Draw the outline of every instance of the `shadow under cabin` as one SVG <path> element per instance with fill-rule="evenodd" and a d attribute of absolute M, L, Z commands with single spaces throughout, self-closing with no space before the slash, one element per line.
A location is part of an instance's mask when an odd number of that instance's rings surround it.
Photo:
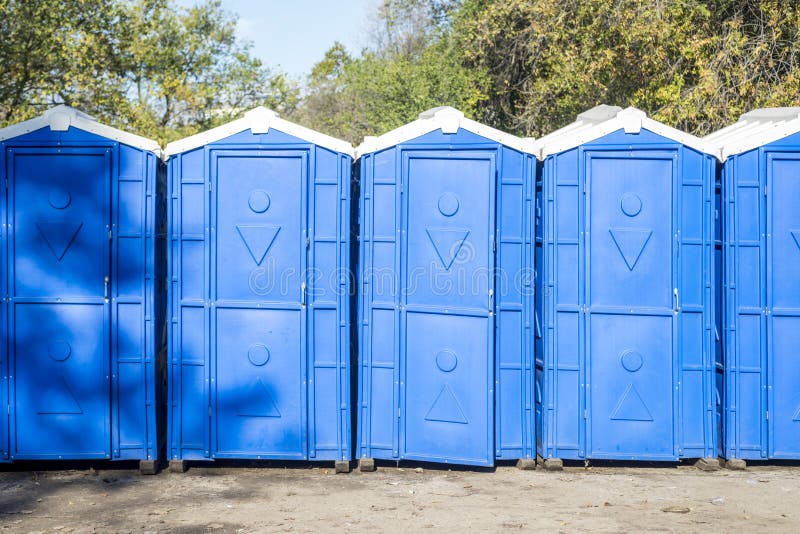
<path fill-rule="evenodd" d="M 337 471 L 348 471 L 352 456 L 350 432 L 349 298 L 350 188 L 353 149 L 349 144 L 286 121 L 264 108 L 256 108 L 233 122 L 168 145 L 169 229 L 169 399 L 168 452 L 171 470 L 184 471 L 186 460 L 205 461 L 228 459 L 334 461 Z"/>
<path fill-rule="evenodd" d="M 154 474 L 160 457 L 163 415 L 164 275 L 160 241 L 164 236 L 164 208 L 156 199 L 163 198 L 164 175 L 160 163 L 160 149 L 156 142 L 100 124 L 87 115 L 66 106 L 56 106 L 39 117 L 0 130 L 0 168 L 4 174 L 0 258 L 3 299 L 0 311 L 2 328 L 0 397 L 8 402 L 8 410 L 0 410 L 0 462 L 67 460 L 138 460 L 142 473 Z"/>

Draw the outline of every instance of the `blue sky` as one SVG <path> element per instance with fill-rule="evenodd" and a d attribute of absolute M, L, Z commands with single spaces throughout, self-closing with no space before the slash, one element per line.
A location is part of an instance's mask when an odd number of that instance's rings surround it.
<path fill-rule="evenodd" d="M 224 8 L 239 15 L 239 35 L 253 43 L 253 52 L 270 68 L 279 67 L 293 77 L 299 78 L 307 74 L 313 65 L 322 58 L 326 50 L 337 40 L 343 42 L 351 52 L 357 52 L 366 42 L 365 34 L 370 16 L 378 0 L 221 0 Z M 180 5 L 188 6 L 196 4 L 198 0 L 177 0 Z"/>

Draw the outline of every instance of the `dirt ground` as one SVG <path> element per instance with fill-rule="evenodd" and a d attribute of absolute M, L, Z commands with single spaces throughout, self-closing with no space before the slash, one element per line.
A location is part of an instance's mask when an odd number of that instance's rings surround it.
<path fill-rule="evenodd" d="M 491 470 L 451 470 L 415 466 L 381 467 L 374 473 L 335 474 L 331 466 L 286 467 L 193 467 L 183 474 L 163 472 L 155 476 L 142 476 L 135 470 L 81 468 L 67 471 L 0 471 L 0 532 L 326 532 L 511 531 L 668 531 L 672 532 L 797 531 L 800 526 L 800 467 L 748 467 L 747 471 L 702 472 L 692 467 L 568 467 L 562 472 L 522 471 L 510 466 Z"/>

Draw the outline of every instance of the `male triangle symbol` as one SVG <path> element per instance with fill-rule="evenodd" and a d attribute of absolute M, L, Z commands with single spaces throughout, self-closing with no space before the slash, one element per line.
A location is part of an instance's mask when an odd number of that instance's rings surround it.
<path fill-rule="evenodd" d="M 800 230 L 791 230 L 790 232 L 793 238 L 796 245 L 800 248 Z"/>
<path fill-rule="evenodd" d="M 42 392 L 38 399 L 39 407 L 38 414 L 68 414 L 72 415 L 83 414 L 83 411 L 73 392 L 66 381 L 65 376 L 60 376 L 52 385 L 51 387 Z"/>
<path fill-rule="evenodd" d="M 74 241 L 84 223 L 54 222 L 47 222 L 43 221 L 36 223 L 37 228 L 51 251 L 59 262 L 61 261 L 68 249 Z"/>
<path fill-rule="evenodd" d="M 425 419 L 431 421 L 448 422 L 462 424 L 469 424 L 458 401 L 449 385 L 445 384 L 431 407 L 425 417 Z"/>
<path fill-rule="evenodd" d="M 427 228 L 426 231 L 433 246 L 445 270 L 449 270 L 453 263 L 470 232 L 469 230 L 465 229 Z"/>
<path fill-rule="evenodd" d="M 645 247 L 653 233 L 652 230 L 644 229 L 612 228 L 609 231 L 613 240 L 617 247 L 630 271 L 633 271 Z"/>
<path fill-rule="evenodd" d="M 271 247 L 277 235 L 280 230 L 280 226 L 264 225 L 237 225 L 236 227 L 238 232 L 255 263 L 260 265 Z"/>
<path fill-rule="evenodd" d="M 279 418 L 281 415 L 274 401 L 272 396 L 263 382 L 259 377 L 250 389 L 247 399 L 251 403 L 239 413 L 239 415 L 253 417 L 272 417 Z"/>
<path fill-rule="evenodd" d="M 611 415 L 611 420 L 644 421 L 653 421 L 652 416 L 633 383 L 629 384 L 616 406 Z"/>

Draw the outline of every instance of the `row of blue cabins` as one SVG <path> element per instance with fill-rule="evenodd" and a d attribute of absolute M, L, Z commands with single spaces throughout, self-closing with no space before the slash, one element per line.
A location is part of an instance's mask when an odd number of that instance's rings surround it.
<path fill-rule="evenodd" d="M 349 144 L 282 119 L 260 107 L 231 123 L 159 148 L 158 143 L 103 125 L 71 108 L 59 106 L 34 119 L 0 130 L 6 187 L 0 207 L 3 302 L 0 308 L 0 396 L 9 407 L 0 417 L 0 462 L 79 459 L 134 460 L 149 474 L 165 459 L 178 471 L 189 461 L 244 459 L 334 461 L 337 471 L 348 471 L 354 457 L 366 471 L 379 459 L 487 466 L 509 460 L 556 469 L 566 460 L 698 461 L 700 468 L 744 467 L 746 460 L 800 459 L 800 369 L 794 351 L 800 342 L 800 210 L 800 107 L 748 112 L 735 124 L 702 139 L 658 123 L 634 108 L 595 107 L 564 128 L 536 140 L 519 138 L 468 119 L 452 108 L 436 108 L 384 136 L 367 138 L 355 152 Z"/>

